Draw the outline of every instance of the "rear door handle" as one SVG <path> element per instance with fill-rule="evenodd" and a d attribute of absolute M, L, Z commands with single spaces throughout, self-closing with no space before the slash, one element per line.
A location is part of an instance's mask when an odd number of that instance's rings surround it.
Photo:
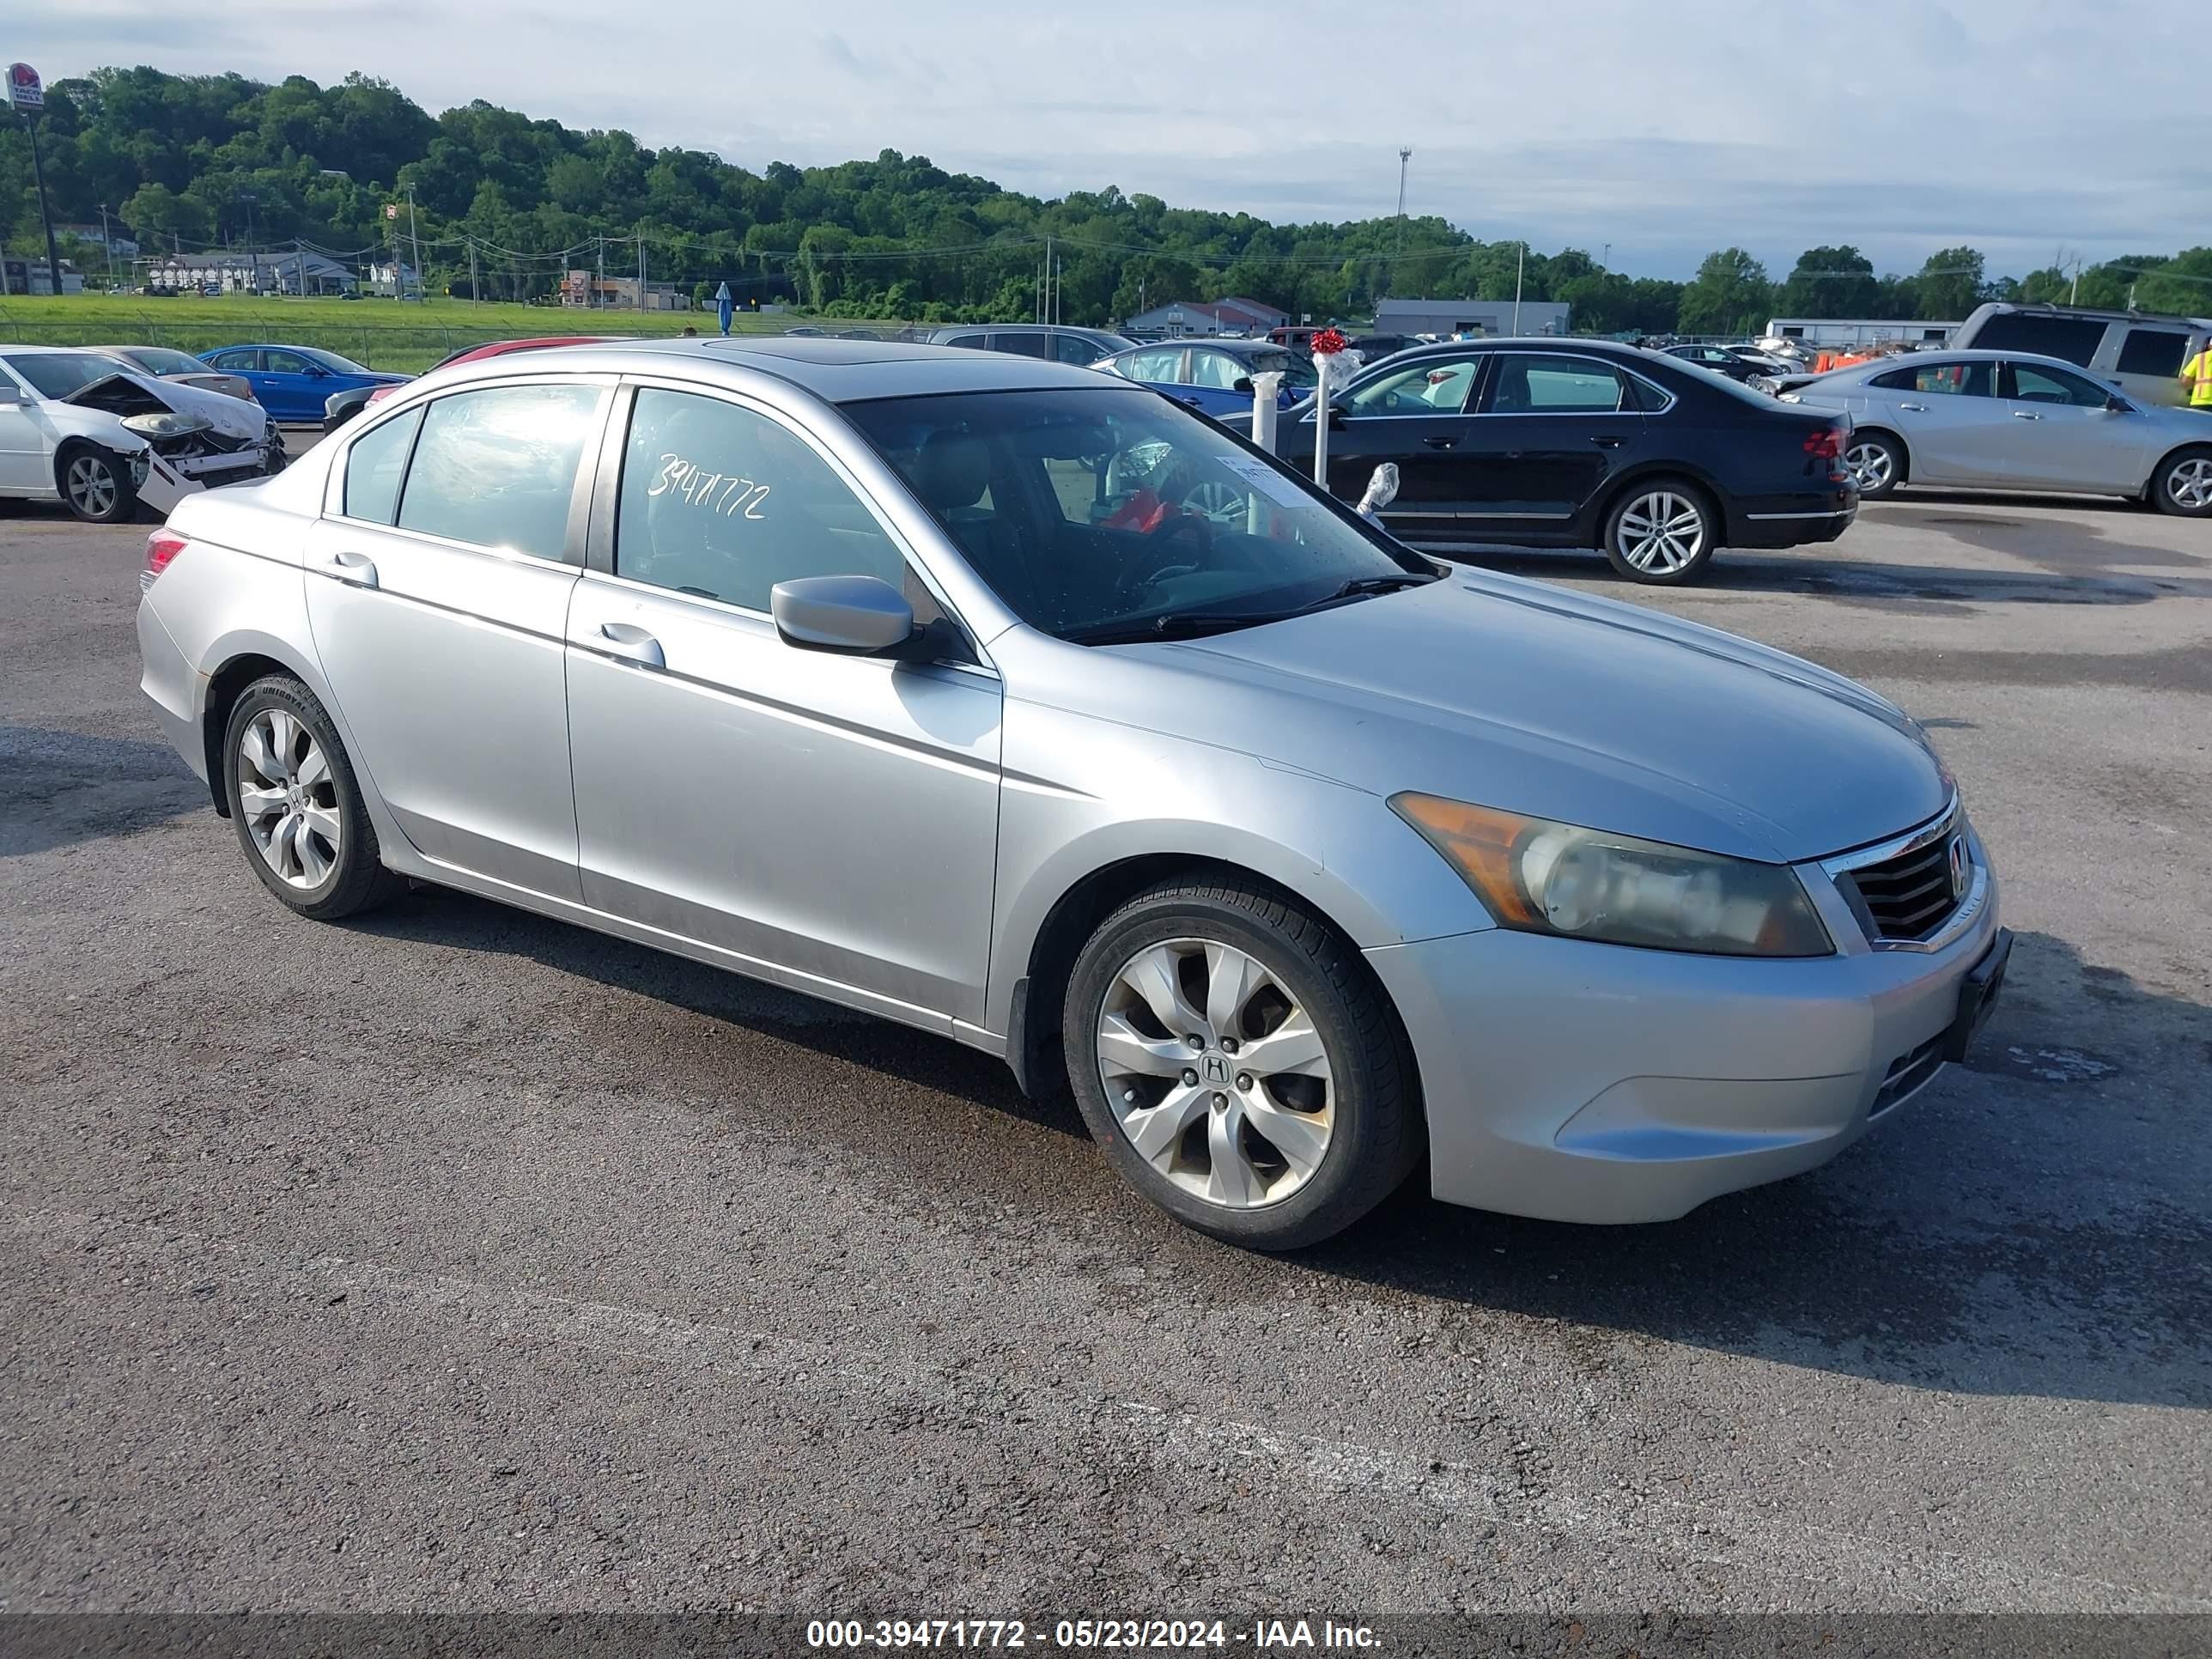
<path fill-rule="evenodd" d="M 1432 436 L 1425 437 L 1422 441 L 1425 447 L 1434 450 L 1451 450 L 1454 447 L 1456 440 L 1449 436 Z"/>
<path fill-rule="evenodd" d="M 653 670 L 665 670 L 665 654 L 659 641 L 641 627 L 628 623 L 604 623 L 599 628 L 599 647 L 603 654 Z"/>
<path fill-rule="evenodd" d="M 2040 421 L 2043 417 L 2039 413 L 2025 410 L 2013 410 L 2013 418 L 2032 421 Z"/>
<path fill-rule="evenodd" d="M 1902 403 L 1898 406 L 1901 410 L 1915 412 L 1927 412 L 1929 406 L 1914 403 Z"/>
<path fill-rule="evenodd" d="M 1605 434 L 1592 436 L 1591 441 L 1599 447 L 1610 449 L 1620 447 L 1626 441 L 1620 435 Z"/>
<path fill-rule="evenodd" d="M 367 556 L 349 551 L 342 551 L 326 556 L 317 567 L 319 573 L 349 586 L 374 590 L 380 586 L 376 566 Z"/>

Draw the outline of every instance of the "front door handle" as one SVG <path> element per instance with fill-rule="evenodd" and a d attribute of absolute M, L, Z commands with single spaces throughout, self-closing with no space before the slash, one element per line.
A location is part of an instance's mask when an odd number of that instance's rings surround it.
<path fill-rule="evenodd" d="M 1915 403 L 1902 403 L 1898 406 L 1901 410 L 1914 412 L 1928 412 L 1929 406 Z"/>
<path fill-rule="evenodd" d="M 641 627 L 628 623 L 604 623 L 599 627 L 599 648 L 603 654 L 646 668 L 665 671 L 666 660 L 659 641 Z"/>
<path fill-rule="evenodd" d="M 1620 447 L 1626 441 L 1622 436 L 1611 434 L 1599 434 L 1592 437 L 1591 441 L 1598 447 L 1612 449 Z"/>
<path fill-rule="evenodd" d="M 2039 413 L 2026 410 L 2012 410 L 2013 418 L 2032 421 L 2039 421 L 2044 418 Z"/>
<path fill-rule="evenodd" d="M 1454 447 L 1456 440 L 1449 436 L 1428 436 L 1422 441 L 1425 447 L 1434 450 L 1449 450 Z"/>
<path fill-rule="evenodd" d="M 349 586 L 374 590 L 380 586 L 376 566 L 367 556 L 349 551 L 341 551 L 325 557 L 317 567 L 319 573 Z"/>

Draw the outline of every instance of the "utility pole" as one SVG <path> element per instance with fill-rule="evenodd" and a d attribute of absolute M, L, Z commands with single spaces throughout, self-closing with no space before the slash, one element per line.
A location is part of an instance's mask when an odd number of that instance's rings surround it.
<path fill-rule="evenodd" d="M 107 272 L 111 290 L 114 285 L 114 253 L 113 240 L 109 229 L 109 211 L 103 202 L 99 207 L 101 218 L 103 244 L 107 256 Z"/>
<path fill-rule="evenodd" d="M 1052 321 L 1053 302 L 1053 270 L 1054 267 L 1053 239 L 1048 235 L 1046 240 L 1043 321 L 1048 324 Z"/>
<path fill-rule="evenodd" d="M 465 234 L 470 261 L 470 297 L 472 301 L 482 299 L 478 281 L 478 257 L 477 242 L 473 236 Z"/>
<path fill-rule="evenodd" d="M 1401 175 L 1396 214 L 1395 252 L 1401 255 L 1403 250 L 1407 167 L 1412 152 L 1410 147 L 1401 146 L 1400 150 L 1401 164 Z"/>
<path fill-rule="evenodd" d="M 592 308 L 599 308 L 602 296 L 601 291 L 605 280 L 605 236 L 600 234 L 596 240 L 597 280 L 592 293 Z"/>
<path fill-rule="evenodd" d="M 408 187 L 410 234 L 413 246 L 417 286 L 417 303 L 427 303 L 427 293 L 424 284 L 425 278 L 421 252 L 414 185 L 410 183 Z M 404 293 L 404 272 L 401 283 Z"/>
<path fill-rule="evenodd" d="M 641 313 L 645 309 L 646 283 L 647 279 L 645 243 L 644 236 L 641 232 L 636 238 L 637 247 L 636 305 Z"/>
<path fill-rule="evenodd" d="M 1609 241 L 1604 244 L 1601 261 L 1601 269 L 1610 271 L 1609 262 L 1610 245 Z"/>
<path fill-rule="evenodd" d="M 1517 337 L 1521 331 L 1521 317 L 1523 267 L 1525 260 L 1526 241 L 1518 244 L 1516 251 L 1516 276 L 1512 330 L 1513 334 Z"/>

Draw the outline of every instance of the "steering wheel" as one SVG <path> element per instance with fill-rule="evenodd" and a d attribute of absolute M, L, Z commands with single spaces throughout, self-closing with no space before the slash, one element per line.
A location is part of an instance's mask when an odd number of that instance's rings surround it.
<path fill-rule="evenodd" d="M 1201 556 L 1212 547 L 1212 526 L 1202 515 L 1175 510 L 1164 515 L 1145 535 L 1146 540 L 1166 543 L 1187 535 L 1196 542 Z M 1116 599 L 1131 600 L 1144 589 L 1169 576 L 1187 574 L 1200 568 L 1196 562 L 1164 562 L 1139 574 L 1146 561 L 1140 558 L 1124 570 L 1116 586 Z"/>

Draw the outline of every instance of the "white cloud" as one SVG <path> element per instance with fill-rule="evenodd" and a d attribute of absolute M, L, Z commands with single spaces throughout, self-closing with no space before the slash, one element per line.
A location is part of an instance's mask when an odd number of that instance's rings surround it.
<path fill-rule="evenodd" d="M 2013 271 L 2045 262 L 2060 243 L 2093 258 L 2175 247 L 2212 220 L 2212 130 L 2198 0 L 1855 0 L 1846 14 L 1808 0 L 1565 0 L 1530 7 L 1230 0 L 1210 6 L 1139 0 L 1043 15 L 1032 3 L 982 0 L 924 17 L 894 0 L 845 0 L 839 5 L 629 9 L 581 0 L 490 0 L 434 7 L 404 0 L 234 0 L 181 27 L 172 4 L 80 0 L 10 28 L 17 49 L 51 78 L 149 58 L 172 70 L 336 79 L 354 68 L 389 78 L 434 112 L 478 97 L 578 126 L 623 126 L 650 144 L 684 143 L 746 164 L 836 161 L 893 148 L 1045 195 L 1113 184 L 1187 205 L 1332 220 L 1390 211 L 1401 143 L 1414 148 L 1407 205 L 1491 237 L 1601 248 L 1632 271 L 1683 275 L 1710 248 L 1740 243 L 1782 269 L 1809 242 L 1856 242 L 1883 269 L 1912 268 L 1937 246 L 1970 240 Z"/>

